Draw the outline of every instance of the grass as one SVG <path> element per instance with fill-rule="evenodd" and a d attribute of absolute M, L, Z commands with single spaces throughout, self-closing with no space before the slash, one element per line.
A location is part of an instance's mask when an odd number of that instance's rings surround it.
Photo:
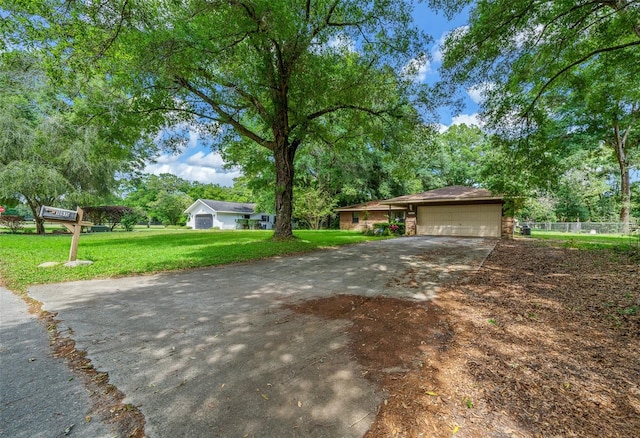
<path fill-rule="evenodd" d="M 297 239 L 286 241 L 275 241 L 271 239 L 272 231 L 237 231 L 145 230 L 129 232 L 114 232 L 83 234 L 80 239 L 77 259 L 94 261 L 93 265 L 68 268 L 61 264 L 50 268 L 39 268 L 40 264 L 46 262 L 67 262 L 71 240 L 71 235 L 4 234 L 0 236 L 0 277 L 4 286 L 23 293 L 29 285 L 122 276 L 201 267 L 248 261 L 281 255 L 300 253 L 328 247 L 381 239 L 349 231 L 295 231 Z"/>
<path fill-rule="evenodd" d="M 565 246 L 580 249 L 606 249 L 617 248 L 622 249 L 640 246 L 640 235 L 587 234 L 566 233 L 536 230 L 532 230 L 531 237 L 538 239 L 563 241 Z"/>

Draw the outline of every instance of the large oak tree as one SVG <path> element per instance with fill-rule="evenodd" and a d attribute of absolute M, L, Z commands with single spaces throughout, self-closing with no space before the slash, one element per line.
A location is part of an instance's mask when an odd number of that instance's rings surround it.
<path fill-rule="evenodd" d="M 47 36 L 49 49 L 56 57 L 60 75 L 73 74 L 103 75 L 112 86 L 126 91 L 130 114 L 148 118 L 147 126 L 160 128 L 187 123 L 200 126 L 202 132 L 208 132 L 215 145 L 222 148 L 247 139 L 268 150 L 275 168 L 276 238 L 292 237 L 291 222 L 295 155 L 301 145 L 309 139 L 337 131 L 328 125 L 339 119 L 343 132 L 353 128 L 389 131 L 406 129 L 401 125 L 416 114 L 410 108 L 411 71 L 419 67 L 428 38 L 412 26 L 411 3 L 391 0 L 187 0 L 178 2 L 143 0 L 61 1 L 48 0 L 24 6 L 12 1 L 8 7 L 19 20 L 18 33 L 27 34 L 25 41 L 42 40 L 42 35 Z"/>

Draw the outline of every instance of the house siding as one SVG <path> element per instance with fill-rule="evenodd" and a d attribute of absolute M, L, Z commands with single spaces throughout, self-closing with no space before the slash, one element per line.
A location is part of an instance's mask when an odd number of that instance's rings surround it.
<path fill-rule="evenodd" d="M 383 211 L 368 211 L 366 220 L 364 219 L 365 215 L 365 211 L 357 211 L 359 218 L 358 223 L 353 223 L 352 219 L 353 211 L 346 211 L 340 212 L 340 230 L 353 230 L 364 231 L 367 229 L 372 229 L 375 223 L 388 222 L 388 210 Z"/>
<path fill-rule="evenodd" d="M 239 219 L 244 218 L 244 215 L 240 214 L 232 214 L 220 212 L 217 215 L 217 220 L 214 220 L 214 227 L 218 227 L 221 229 L 235 229 L 237 224 L 236 225 L 236 220 Z"/>
<path fill-rule="evenodd" d="M 196 222 L 196 216 L 205 215 L 212 217 L 212 228 L 215 228 L 225 230 L 230 230 L 238 228 L 237 220 L 245 218 L 246 213 L 220 212 L 214 210 L 202 202 L 195 202 L 186 212 L 188 215 L 187 227 L 188 226 L 195 230 Z M 273 224 L 276 218 L 272 215 L 268 215 L 265 213 L 253 213 L 248 216 L 252 219 L 261 220 L 264 215 L 269 219 L 265 222 L 260 222 L 263 229 L 273 229 Z"/>

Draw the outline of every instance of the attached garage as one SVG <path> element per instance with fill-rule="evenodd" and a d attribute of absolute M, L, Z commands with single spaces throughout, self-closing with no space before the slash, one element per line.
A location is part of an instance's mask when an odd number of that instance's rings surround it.
<path fill-rule="evenodd" d="M 501 237 L 502 208 L 501 204 L 470 204 L 468 205 L 426 205 L 417 207 L 417 215 L 416 234 L 421 235 L 448 236 L 489 237 Z"/>
<path fill-rule="evenodd" d="M 451 186 L 422 193 L 404 196 L 383 201 L 382 203 L 398 207 L 403 206 L 407 209 L 406 228 L 407 234 L 442 236 L 477 237 L 488 237 L 501 238 L 505 232 L 502 210 L 503 200 L 502 196 L 495 196 L 487 190 L 472 187 L 458 186 Z"/>

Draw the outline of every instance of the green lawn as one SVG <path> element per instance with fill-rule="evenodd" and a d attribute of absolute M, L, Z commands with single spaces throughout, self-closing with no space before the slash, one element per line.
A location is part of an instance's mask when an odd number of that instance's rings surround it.
<path fill-rule="evenodd" d="M 554 232 L 550 231 L 532 230 L 531 238 L 550 240 L 563 241 L 565 246 L 573 247 L 583 249 L 593 249 L 617 247 L 625 248 L 626 247 L 634 247 L 640 245 L 640 236 L 636 235 L 590 234 Z"/>
<path fill-rule="evenodd" d="M 271 241 L 272 231 L 236 231 L 148 230 L 83 234 L 80 239 L 77 259 L 82 260 L 92 260 L 94 265 L 71 268 L 60 265 L 48 268 L 37 267 L 44 262 L 67 262 L 72 237 L 68 235 L 0 234 L 0 275 L 4 286 L 23 293 L 28 285 L 108 277 L 210 266 L 252 260 L 281 255 L 311 251 L 317 249 L 378 239 L 357 232 L 341 231 L 295 231 L 297 239 L 290 241 Z"/>

